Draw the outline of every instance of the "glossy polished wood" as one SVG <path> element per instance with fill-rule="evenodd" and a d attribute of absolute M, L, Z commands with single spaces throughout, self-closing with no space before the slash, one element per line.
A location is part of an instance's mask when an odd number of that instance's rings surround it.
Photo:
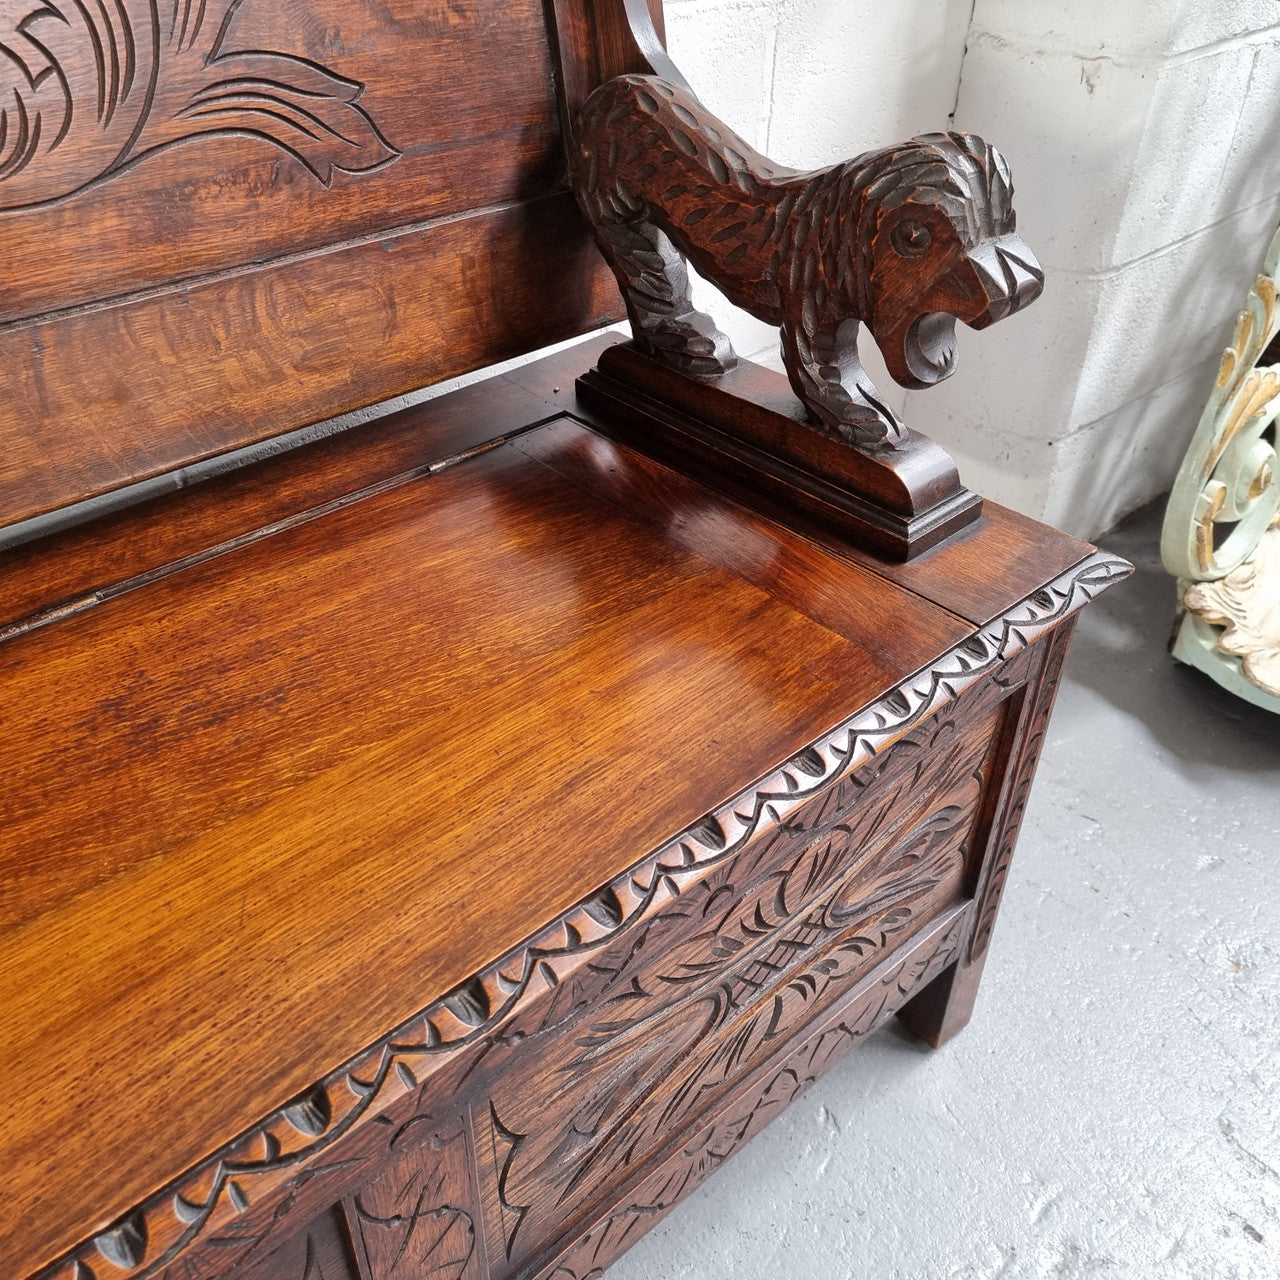
<path fill-rule="evenodd" d="M 389 6 L 374 0 L 311 0 L 305 5 L 224 0 L 156 7 L 143 0 L 122 0 L 115 6 L 79 6 L 68 17 L 20 6 L 0 18 L 3 70 L 35 132 L 0 140 L 0 212 L 4 216 L 6 259 L 0 302 L 0 360 L 6 387 L 0 402 L 0 527 L 599 326 L 621 315 L 620 301 L 567 189 L 555 75 L 558 44 L 541 0 L 482 0 L 466 5 Z M 627 27 L 623 15 L 604 10 L 584 29 L 616 44 Z"/>
<path fill-rule="evenodd" d="M 908 563 L 887 559 L 756 490 L 750 491 L 748 510 L 768 523 L 793 527 L 828 553 L 854 562 L 977 625 L 985 624 L 1090 554 L 1091 546 L 986 499 L 979 519 Z M 530 392 L 564 405 L 577 419 L 609 435 L 623 436 L 615 420 L 578 396 L 575 380 L 584 365 L 598 365 L 602 350 L 625 341 L 618 335 L 602 335 L 508 374 L 508 378 Z M 792 397 L 785 375 L 753 365 L 751 373 L 754 392 L 766 406 L 785 405 Z M 631 431 L 624 436 L 636 448 L 645 449 L 644 438 Z"/>
<path fill-rule="evenodd" d="M 575 422 L 554 423 L 515 442 L 514 448 L 537 458 L 575 484 L 660 528 L 665 537 L 762 589 L 839 634 L 855 639 L 865 635 L 870 614 L 887 629 L 916 623 L 916 597 L 852 565 L 822 552 L 818 547 L 637 452 L 604 439 Z M 967 633 L 968 627 L 948 613 L 954 626 L 953 641 Z"/>
<path fill-rule="evenodd" d="M 841 708 L 855 707 L 966 634 L 965 625 L 870 575 L 849 571 L 866 605 L 837 635 L 567 483 L 510 445 L 182 572 L 0 647 L 0 673 L 8 715 L 2 924 L 6 1057 L 27 1108 L 3 1129 L 6 1217 L 39 1224 L 37 1232 L 4 1233 L 21 1252 L 3 1262 L 20 1273 L 81 1220 L 84 1185 L 104 1221 L 413 1011 L 427 993 L 447 990 L 579 896 L 830 726 Z M 127 1138 L 164 1111 L 172 1116 L 162 1155 Z M 505 844 L 574 856 L 486 857 Z M 41 1045 L 60 1044 L 61 1070 L 50 1078 Z M 366 956 L 383 956 L 378 984 L 367 983 Z M 70 1124 L 81 1134 L 73 1149 L 57 1140 Z M 235 1068 L 242 1060 L 259 1064 L 248 1081 Z M 168 1111 L 184 1095 L 201 1105 Z"/>
<path fill-rule="evenodd" d="M 186 285 L 180 290 L 0 330 L 0 355 L 16 393 L 0 405 L 0 523 L 15 523 L 130 483 L 521 353 L 542 340 L 560 338 L 609 322 L 616 309 L 612 288 L 596 268 L 592 246 L 577 232 L 572 198 L 560 194 L 229 277 Z M 511 272 L 495 244 L 529 257 L 522 271 Z"/>
<path fill-rule="evenodd" d="M 242 1264 L 256 1277 L 304 1274 L 311 1258 L 355 1255 L 375 1280 L 408 1280 L 417 1265 L 475 1277 L 579 1274 L 567 1258 L 607 1259 L 720 1163 L 806 1080 L 904 1001 L 929 996 L 914 1024 L 933 1040 L 964 1024 L 1007 870 L 1073 612 L 1124 569 L 1106 556 L 1095 556 L 1018 608 L 994 631 L 977 632 L 620 875 L 314 1085 L 77 1250 L 49 1275 L 78 1278 L 105 1257 L 130 1276 L 197 1276 Z M 549 1163 L 537 1154 L 549 1145 L 575 1155 Z M 596 1223 L 582 1249 L 572 1241 L 581 1223 Z M 473 922 L 496 940 L 492 917 Z M 345 1222 L 335 1240 L 335 1201 Z"/>
<path fill-rule="evenodd" d="M 553 397 L 543 398 L 500 376 L 351 429 L 320 438 L 168 493 L 0 553 L 0 637 L 38 625 L 73 608 L 89 607 L 128 582 L 171 571 L 173 564 L 202 557 L 239 540 L 259 537 L 283 524 L 304 521 L 333 504 L 431 468 L 559 413 Z"/>
<path fill-rule="evenodd" d="M 168 564 L 280 522 L 305 518 L 307 512 L 414 469 L 432 464 L 567 410 L 577 420 L 609 432 L 610 422 L 577 397 L 575 382 L 619 336 L 601 335 L 503 375 L 347 432 L 341 433 L 58 535 L 0 553 L 0 632 L 34 614 L 92 602 L 96 594 L 132 577 L 163 571 Z M 804 526 L 805 538 L 977 624 L 985 623 L 1089 555 L 1089 546 L 987 500 L 978 522 L 907 564 L 890 562 L 815 526 Z M 796 516 L 755 494 L 754 511 L 722 497 L 720 507 L 738 512 L 770 538 L 785 536 L 775 520 L 796 521 Z M 706 489 L 675 471 L 657 465 L 647 469 L 660 482 L 709 501 Z M 765 403 L 782 401 L 790 392 L 783 375 L 760 369 L 756 377 L 769 390 Z M 645 466 L 633 455 L 632 467 Z"/>
<path fill-rule="evenodd" d="M 608 347 L 599 364 L 581 378 L 581 398 L 599 403 L 611 419 L 632 428 L 633 438 L 749 503 L 756 492 L 816 526 L 834 529 L 848 540 L 896 561 L 914 559 L 981 517 L 982 500 L 961 486 L 953 460 L 935 443 L 905 428 L 896 447 L 863 451 L 815 430 L 805 419 L 804 408 L 792 394 L 775 404 L 768 403 L 769 371 L 743 360 L 714 380 L 696 379 L 627 345 Z"/>
<path fill-rule="evenodd" d="M 897 1010 L 933 1044 L 962 1027 L 973 1004 L 1075 612 L 1126 572 L 1123 563 L 997 508 L 907 565 L 890 563 L 775 493 L 734 489 L 574 390 L 602 341 L 336 435 L 332 414 L 596 324 L 619 310 L 566 186 L 562 139 L 600 82 L 622 75 L 681 80 L 661 48 L 658 0 L 386 4 L 379 0 L 118 0 L 113 5 L 21 6 L 0 22 L 0 84 L 28 125 L 0 133 L 0 201 L 21 275 L 0 299 L 0 358 L 15 392 L 0 409 L 0 832 L 0 1050 L 8 1099 L 0 1115 L 0 1274 L 20 1280 L 590 1280 L 848 1047 Z M 744 368 L 742 387 L 764 413 L 791 394 L 765 371 Z M 845 477 L 850 467 L 806 446 L 798 464 Z"/>

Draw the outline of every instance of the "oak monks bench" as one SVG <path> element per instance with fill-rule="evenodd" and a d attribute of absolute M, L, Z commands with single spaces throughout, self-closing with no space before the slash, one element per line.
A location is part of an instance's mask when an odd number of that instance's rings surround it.
<path fill-rule="evenodd" d="M 1042 275 L 1015 229 L 1008 166 L 981 138 L 938 133 L 810 175 L 774 166 L 703 109 L 661 49 L 659 12 L 636 0 L 128 0 L 30 3 L 0 17 L 0 709 L 0 1275 L 15 1280 L 586 1280 L 608 1264 L 858 1040 L 894 1013 L 936 1045 L 968 1019 L 1076 612 L 1127 566 L 966 491 L 946 454 L 888 410 L 856 359 L 864 325 L 900 382 L 923 387 L 951 372 L 957 319 L 980 329 L 1034 300 Z M 780 332 L 787 376 L 746 364 L 689 300 L 685 259 Z M 391 414 L 368 407 L 626 317 L 634 337 L 610 334 Z"/>

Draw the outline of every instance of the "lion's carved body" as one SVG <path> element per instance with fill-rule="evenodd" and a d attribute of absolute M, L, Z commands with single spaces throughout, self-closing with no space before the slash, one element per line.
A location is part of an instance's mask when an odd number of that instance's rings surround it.
<path fill-rule="evenodd" d="M 999 319 L 1038 294 L 1042 277 L 1031 253 L 1014 234 L 1008 169 L 992 147 L 964 135 L 934 135 L 808 174 L 774 165 L 719 122 L 686 90 L 654 76 L 621 76 L 598 88 L 583 108 L 573 150 L 575 189 L 625 294 L 637 340 L 645 349 L 698 376 L 716 376 L 734 361 L 727 341 L 691 304 L 682 256 L 738 306 L 782 329 L 784 360 L 793 386 L 820 428 L 866 447 L 894 444 L 903 430 L 861 369 L 856 350 L 856 322 L 868 323 L 882 348 L 894 376 L 907 385 L 924 386 L 949 374 L 954 357 L 943 320 L 957 317 L 977 326 Z"/>
<path fill-rule="evenodd" d="M 772 323 L 783 323 L 779 273 L 796 248 L 796 225 L 816 190 L 816 180 L 770 165 L 696 102 L 649 77 L 620 77 L 592 102 L 597 111 L 584 116 L 584 141 L 608 127 L 615 106 L 634 104 L 639 110 L 592 155 L 601 180 L 589 182 L 586 189 L 597 194 L 599 224 L 614 212 L 642 206 L 702 274 L 715 280 L 730 300 Z M 666 214 L 676 201 L 696 201 L 681 218 Z M 611 152 L 621 153 L 611 166 Z"/>

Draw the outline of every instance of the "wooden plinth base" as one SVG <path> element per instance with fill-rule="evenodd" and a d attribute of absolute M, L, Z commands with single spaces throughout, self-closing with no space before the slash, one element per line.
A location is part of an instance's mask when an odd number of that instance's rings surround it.
<path fill-rule="evenodd" d="M 953 459 L 934 442 L 911 431 L 902 445 L 871 454 L 827 436 L 804 420 L 803 410 L 782 376 L 745 360 L 714 383 L 695 380 L 624 344 L 605 349 L 596 367 L 577 381 L 583 400 L 609 410 L 613 421 L 622 423 L 632 444 L 679 465 L 720 490 L 748 500 L 763 498 L 770 512 L 789 522 L 810 520 L 834 528 L 892 560 L 909 560 L 979 518 L 983 500 L 961 486 Z"/>

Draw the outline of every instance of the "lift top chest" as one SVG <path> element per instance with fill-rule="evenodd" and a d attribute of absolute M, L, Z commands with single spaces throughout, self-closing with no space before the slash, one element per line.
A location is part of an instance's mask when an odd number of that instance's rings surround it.
<path fill-rule="evenodd" d="M 1121 562 L 995 505 L 908 561 L 884 556 L 835 525 L 681 451 L 690 411 L 643 395 L 615 408 L 600 373 L 636 357 L 614 333 L 387 415 L 369 406 L 621 319 L 624 305 L 570 185 L 565 133 L 593 89 L 620 74 L 672 74 L 649 8 L 635 0 L 119 0 L 98 4 L 29 2 L 0 17 L 0 370 L 0 776 L 0 1275 L 74 1280 L 593 1277 L 856 1040 L 894 1012 L 934 1044 L 960 1029 L 972 1003 L 1076 610 L 1125 571 Z M 775 408 L 792 395 L 783 376 L 742 365 L 725 386 Z"/>

